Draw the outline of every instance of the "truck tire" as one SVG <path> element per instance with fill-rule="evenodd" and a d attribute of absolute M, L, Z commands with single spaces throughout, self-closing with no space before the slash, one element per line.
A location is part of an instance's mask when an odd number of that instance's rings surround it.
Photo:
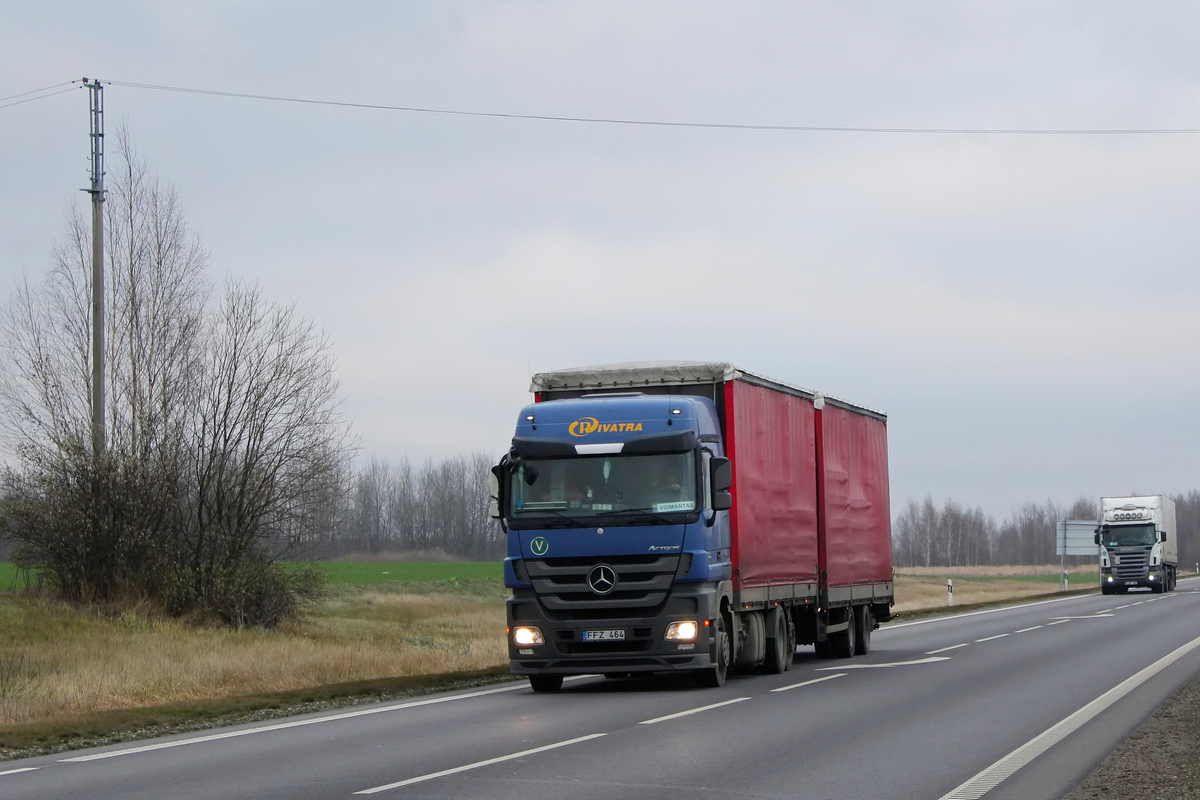
<path fill-rule="evenodd" d="M 1101 587 L 1100 586 L 1102 595 L 1109 595 L 1113 594 L 1112 588 L 1103 583 L 1102 582 Z"/>
<path fill-rule="evenodd" d="M 830 641 L 831 640 L 828 639 L 816 642 L 814 645 L 815 654 L 817 658 L 825 659 L 832 658 L 834 654 L 833 653 Z"/>
<path fill-rule="evenodd" d="M 530 675 L 529 678 L 530 685 L 534 692 L 544 693 L 549 692 L 556 692 L 561 689 L 563 682 L 563 675 L 542 674 L 540 675 Z"/>
<path fill-rule="evenodd" d="M 856 615 L 851 608 L 846 608 L 844 613 L 848 625 L 846 629 L 833 634 L 828 637 L 834 658 L 850 658 L 855 654 L 857 638 L 856 633 Z"/>
<path fill-rule="evenodd" d="M 726 682 L 730 662 L 731 650 L 730 641 L 723 614 L 717 617 L 716 644 L 716 663 L 708 668 L 699 671 L 696 676 L 697 685 L 706 688 L 718 688 Z"/>
<path fill-rule="evenodd" d="M 789 669 L 793 660 L 795 649 L 795 633 L 790 621 L 790 616 L 785 613 L 778 612 L 774 614 L 776 621 L 776 628 L 773 638 L 766 639 L 766 652 L 762 668 L 763 672 L 767 674 L 781 674 Z"/>
<path fill-rule="evenodd" d="M 855 655 L 865 655 L 869 653 L 871 640 L 871 634 L 875 625 L 874 615 L 869 605 L 863 605 L 855 608 L 857 635 L 855 650 Z"/>

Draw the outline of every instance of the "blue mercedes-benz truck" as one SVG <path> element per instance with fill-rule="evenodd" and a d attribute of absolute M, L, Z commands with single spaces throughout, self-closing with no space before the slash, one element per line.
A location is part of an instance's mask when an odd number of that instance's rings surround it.
<path fill-rule="evenodd" d="M 889 615 L 892 600 L 885 419 L 882 414 L 714 362 L 637 362 L 541 373 L 533 378 L 534 403 L 521 410 L 510 450 L 493 470 L 493 512 L 505 526 L 508 642 L 512 672 L 527 675 L 535 691 L 556 691 L 567 674 L 599 673 L 612 677 L 658 672 L 692 672 L 702 685 L 720 686 L 731 667 L 781 672 L 790 666 L 798 642 L 816 644 L 819 654 L 845 656 L 866 652 L 873 627 Z"/>

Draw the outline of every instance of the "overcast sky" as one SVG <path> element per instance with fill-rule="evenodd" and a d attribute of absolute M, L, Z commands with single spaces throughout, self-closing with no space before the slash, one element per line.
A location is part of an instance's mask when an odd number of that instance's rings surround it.
<path fill-rule="evenodd" d="M 650 359 L 718 360 L 886 411 L 889 417 L 893 509 L 929 494 L 1004 516 L 1023 501 L 1200 489 L 1200 269 L 1200 135 L 1058 136 L 871 134 L 660 128 L 452 116 L 274 103 L 111 86 L 105 90 L 108 130 L 125 120 L 149 164 L 178 190 L 188 217 L 211 251 L 215 275 L 243 277 L 310 316 L 335 342 L 345 403 L 368 456 L 422 458 L 505 448 L 533 371 L 605 362 Z M 83 77 L 326 100 L 506 113 L 775 125 L 944 128 L 1200 128 L 1200 7 L 1194 3 L 1038 2 L 849 3 L 745 2 L 353 2 L 68 3 L 13 0 L 0 6 L 0 97 Z M 0 110 L 0 293 L 22 276 L 41 276 L 68 204 L 87 204 L 87 94 L 80 90 Z"/>

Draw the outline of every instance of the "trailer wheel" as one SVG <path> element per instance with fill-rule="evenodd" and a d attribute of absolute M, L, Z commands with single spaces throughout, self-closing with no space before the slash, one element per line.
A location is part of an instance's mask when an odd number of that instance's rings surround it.
<path fill-rule="evenodd" d="M 853 656 L 856 650 L 856 615 L 851 608 L 845 608 L 845 615 L 847 628 L 829 636 L 830 645 L 834 656 L 838 658 L 849 658 Z"/>
<path fill-rule="evenodd" d="M 775 613 L 776 628 L 774 637 L 766 640 L 766 652 L 763 667 L 763 672 L 769 674 L 781 674 L 790 668 L 795 653 L 795 633 L 788 614 L 782 613 Z"/>
<path fill-rule="evenodd" d="M 696 678 L 698 685 L 705 688 L 718 688 L 726 682 L 731 656 L 730 640 L 726 626 L 724 614 L 717 617 L 716 644 L 716 664 L 697 673 Z"/>
<path fill-rule="evenodd" d="M 534 692 L 544 693 L 549 692 L 556 692 L 561 689 L 563 682 L 563 676 L 551 674 L 529 675 L 530 685 Z"/>
<path fill-rule="evenodd" d="M 863 605 L 855 608 L 857 635 L 855 650 L 855 655 L 865 655 L 869 653 L 872 631 L 875 625 L 874 615 L 869 605 Z"/>

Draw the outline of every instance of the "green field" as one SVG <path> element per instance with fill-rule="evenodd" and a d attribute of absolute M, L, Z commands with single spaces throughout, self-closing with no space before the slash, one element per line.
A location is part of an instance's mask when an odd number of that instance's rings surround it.
<path fill-rule="evenodd" d="M 316 563 L 331 584 L 368 585 L 390 583 L 429 583 L 448 584 L 486 581 L 499 583 L 503 579 L 501 562 L 362 562 L 323 561 Z"/>
<path fill-rule="evenodd" d="M 418 583 L 445 586 L 457 584 L 485 582 L 500 583 L 502 579 L 502 562 L 356 562 L 322 561 L 315 564 L 324 573 L 329 584 L 336 585 L 357 585 L 364 586 L 389 583 L 410 584 Z M 9 591 L 24 587 L 24 579 L 13 564 L 0 561 L 0 591 Z"/>
<path fill-rule="evenodd" d="M 19 574 L 17 568 L 12 563 L 6 562 L 0 562 L 0 591 L 9 591 L 24 586 L 23 578 Z"/>

